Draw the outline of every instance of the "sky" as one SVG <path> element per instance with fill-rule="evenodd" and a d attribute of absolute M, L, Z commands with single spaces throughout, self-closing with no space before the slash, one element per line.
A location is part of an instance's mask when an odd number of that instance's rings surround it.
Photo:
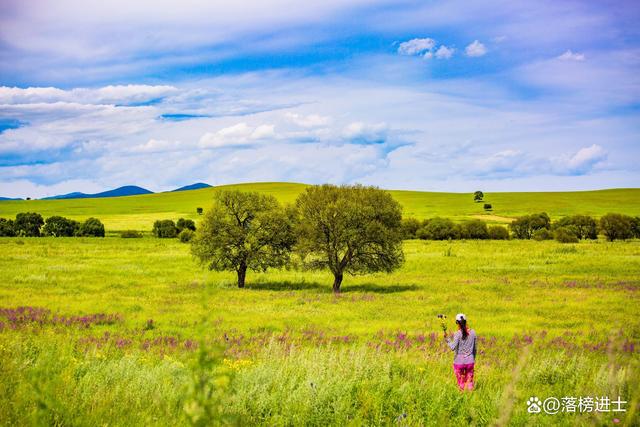
<path fill-rule="evenodd" d="M 262 181 L 375 185 L 383 188 L 435 191 L 562 191 L 640 186 L 640 1 L 551 1 L 475 0 L 427 1 L 329 0 L 306 2 L 289 0 L 183 1 L 1 0 L 0 5 L 0 196 L 38 198 L 75 191 L 98 192 L 124 185 L 138 185 L 158 192 L 201 181 L 214 185 Z"/>

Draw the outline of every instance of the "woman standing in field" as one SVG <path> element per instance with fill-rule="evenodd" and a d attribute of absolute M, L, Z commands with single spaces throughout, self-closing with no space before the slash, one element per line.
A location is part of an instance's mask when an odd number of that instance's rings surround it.
<path fill-rule="evenodd" d="M 453 335 L 452 339 L 448 338 L 446 330 L 444 332 L 444 337 L 451 350 L 455 352 L 454 365 L 454 371 L 460 390 L 473 390 L 474 386 L 474 368 L 476 352 L 476 335 L 474 330 L 467 327 L 467 320 L 464 314 L 460 313 L 456 315 L 456 323 L 459 329 Z"/>

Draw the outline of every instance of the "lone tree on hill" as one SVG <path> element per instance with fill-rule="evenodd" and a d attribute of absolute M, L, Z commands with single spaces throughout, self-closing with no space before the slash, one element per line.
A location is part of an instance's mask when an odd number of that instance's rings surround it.
<path fill-rule="evenodd" d="M 344 273 L 359 274 L 381 271 L 390 272 L 400 266 L 404 260 L 402 249 L 402 227 L 401 206 L 387 192 L 374 187 L 321 185 L 309 187 L 298 198 L 296 203 L 298 240 L 297 248 L 304 264 L 310 268 L 321 269 L 328 268 L 334 274 L 333 291 L 339 293 Z"/>
<path fill-rule="evenodd" d="M 212 208 L 208 210 L 200 224 L 192 241 L 192 253 L 211 270 L 222 271 L 236 271 L 238 287 L 244 288 L 247 269 L 255 271 L 265 271 L 269 268 L 281 267 L 289 262 L 291 250 L 295 242 L 292 224 L 289 216 L 274 197 L 253 192 L 229 191 L 222 191 L 216 194 Z"/>
<path fill-rule="evenodd" d="M 479 202 L 483 200 L 484 195 L 482 191 L 475 191 L 474 194 L 474 200 L 475 202 Z"/>

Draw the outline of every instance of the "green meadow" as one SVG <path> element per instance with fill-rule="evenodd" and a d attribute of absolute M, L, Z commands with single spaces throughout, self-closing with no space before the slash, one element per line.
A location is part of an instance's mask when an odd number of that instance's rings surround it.
<path fill-rule="evenodd" d="M 474 203 L 472 194 L 407 191 L 390 191 L 404 208 L 403 216 L 422 219 L 440 216 L 461 219 L 477 217 L 493 222 L 509 222 L 510 218 L 537 212 L 546 212 L 553 218 L 574 214 L 585 214 L 598 217 L 612 211 L 636 216 L 640 210 L 640 189 L 613 189 L 607 190 L 572 192 L 522 192 L 486 193 L 483 203 Z M 56 214 L 75 219 L 85 219 L 90 216 L 97 216 L 104 224 L 108 231 L 129 229 L 150 230 L 154 221 L 158 219 L 186 217 L 197 220 L 196 207 L 206 208 L 211 204 L 213 193 L 222 189 L 237 189 L 274 195 L 283 203 L 292 203 L 307 185 L 291 183 L 251 183 L 216 187 L 197 190 L 111 198 L 56 200 L 0 201 L 0 217 L 11 218 L 20 212 L 40 212 L 45 218 Z M 484 203 L 492 204 L 492 211 L 486 212 L 483 208 Z"/>
<path fill-rule="evenodd" d="M 203 270 L 190 255 L 189 246 L 174 239 L 125 239 L 113 236 L 105 238 L 0 238 L 0 424 L 15 425 L 396 425 L 639 425 L 640 388 L 640 241 L 585 241 L 570 245 L 549 241 L 404 241 L 405 265 L 393 273 L 346 277 L 341 295 L 331 293 L 331 274 L 288 269 L 248 274 L 246 289 L 235 288 L 235 274 Z M 24 211 L 40 212 L 44 217 L 56 214 L 80 219 L 96 215 L 110 231 L 130 228 L 150 231 L 153 220 L 185 216 L 197 219 L 195 207 L 208 207 L 215 188 L 195 191 L 106 199 L 0 202 L 0 218 Z M 497 221 L 532 212 L 545 211 L 553 218 L 577 212 L 598 216 L 610 211 L 636 215 L 640 214 L 640 189 L 563 193 L 490 193 L 485 196 Z M 475 391 L 459 393 L 452 370 L 453 355 L 443 342 L 437 313 L 447 313 L 452 331 L 454 314 L 464 311 L 479 337 Z M 470 194 L 392 192 L 404 207 L 404 216 L 465 218 L 484 214 L 482 204 L 474 203 Z M 543 400 L 550 397 L 607 397 L 625 400 L 624 412 L 605 411 L 561 412 L 554 415 L 527 413 L 527 400 L 534 396 Z M 241 187 L 276 194 L 283 202 L 292 202 L 304 186 L 293 184 L 257 184 Z"/>

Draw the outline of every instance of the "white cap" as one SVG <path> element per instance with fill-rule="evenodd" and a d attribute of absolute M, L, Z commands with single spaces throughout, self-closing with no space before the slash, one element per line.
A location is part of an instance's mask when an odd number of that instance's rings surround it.
<path fill-rule="evenodd" d="M 466 320 L 466 316 L 462 313 L 458 313 L 456 316 L 456 321 Z"/>

